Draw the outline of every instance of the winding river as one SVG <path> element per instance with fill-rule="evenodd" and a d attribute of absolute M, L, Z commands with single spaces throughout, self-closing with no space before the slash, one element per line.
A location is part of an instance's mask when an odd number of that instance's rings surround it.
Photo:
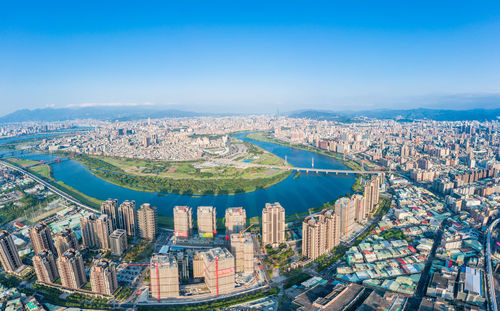
<path fill-rule="evenodd" d="M 90 196 L 103 200 L 110 198 L 116 198 L 120 202 L 126 200 L 135 200 L 138 205 L 147 202 L 157 206 L 159 214 L 171 216 L 174 205 L 186 205 L 194 207 L 204 205 L 211 205 L 217 208 L 218 217 L 223 217 L 226 207 L 242 206 L 246 209 L 247 217 L 259 216 L 266 202 L 280 202 L 287 214 L 291 214 L 305 211 L 309 208 L 319 206 L 351 191 L 351 187 L 356 177 L 319 173 L 302 173 L 294 179 L 294 172 L 283 181 L 268 188 L 246 193 L 231 195 L 214 195 L 196 196 L 173 194 L 162 194 L 130 190 L 107 182 L 93 175 L 81 164 L 72 160 L 52 164 L 54 178 Z M 314 168 L 335 169 L 348 169 L 345 165 L 334 159 L 308 151 L 300 150 L 276 144 L 254 140 L 247 137 L 243 133 L 235 136 L 250 142 L 282 158 L 286 156 L 289 164 L 299 167 L 310 167 L 314 157 Z M 18 157 L 49 161 L 53 156 L 45 154 L 26 154 Z M 0 141 L 1 145 L 8 141 Z"/>

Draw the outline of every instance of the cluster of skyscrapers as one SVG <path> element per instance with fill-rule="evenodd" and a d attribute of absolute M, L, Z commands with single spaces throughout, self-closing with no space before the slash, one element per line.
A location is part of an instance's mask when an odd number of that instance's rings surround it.
<path fill-rule="evenodd" d="M 35 255 L 33 258 L 33 266 L 39 282 L 47 284 L 54 284 L 59 279 L 62 286 L 71 289 L 81 289 L 88 281 L 85 271 L 84 261 L 79 250 L 80 246 L 74 232 L 68 228 L 53 236 L 50 226 L 41 222 L 29 228 L 29 235 Z M 110 262 L 105 259 L 100 259 L 93 262 L 90 272 L 90 279 L 92 292 L 107 295 L 111 295 L 117 290 L 118 286 L 115 267 Z M 103 240 L 103 231 L 110 227 L 110 221 L 107 215 L 100 215 L 102 216 L 94 219 L 98 222 L 95 230 L 99 232 L 91 237 L 94 244 L 102 247 L 109 246 L 109 241 Z M 4 233 L 4 239 L 8 245 L 11 238 Z"/>
<path fill-rule="evenodd" d="M 334 210 L 324 210 L 318 214 L 306 217 L 303 223 L 302 255 L 310 259 L 315 259 L 329 252 L 340 243 L 340 237 L 348 238 L 352 235 L 354 228 L 356 222 L 364 222 L 377 204 L 380 196 L 380 185 L 382 176 L 376 175 L 364 183 L 364 194 L 355 194 L 350 197 L 343 197 L 336 200 Z"/>
<path fill-rule="evenodd" d="M 109 199 L 102 203 L 101 208 L 102 215 L 98 216 L 95 214 L 91 213 L 80 219 L 80 225 L 82 233 L 83 244 L 85 247 L 106 250 L 110 250 L 113 255 L 122 255 L 127 247 L 127 236 L 137 236 L 150 241 L 154 240 L 156 233 L 156 219 L 157 217 L 156 208 L 147 203 L 142 204 L 137 211 L 135 201 L 125 201 L 119 206 L 117 200 Z"/>

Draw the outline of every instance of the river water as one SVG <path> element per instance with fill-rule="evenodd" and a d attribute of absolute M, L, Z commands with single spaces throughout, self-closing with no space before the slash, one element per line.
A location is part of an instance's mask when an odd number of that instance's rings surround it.
<path fill-rule="evenodd" d="M 160 214 L 172 217 L 172 208 L 177 205 L 187 205 L 193 207 L 204 205 L 216 206 L 218 217 L 223 217 L 226 207 L 242 206 L 246 209 L 247 217 L 260 216 L 266 202 L 280 202 L 287 214 L 305 211 L 309 208 L 319 206 L 351 191 L 351 187 L 355 180 L 355 176 L 350 176 L 319 173 L 302 173 L 295 179 L 293 173 L 283 181 L 268 188 L 246 193 L 231 195 L 213 195 L 197 196 L 173 194 L 163 194 L 137 191 L 124 188 L 107 182 L 91 174 L 84 165 L 72 160 L 52 164 L 54 178 L 90 196 L 103 200 L 110 198 L 114 198 L 121 202 L 125 200 L 135 200 L 138 205 L 148 202 L 156 206 Z M 314 168 L 333 169 L 347 169 L 347 167 L 337 160 L 312 152 L 301 150 L 266 142 L 257 141 L 249 138 L 242 133 L 235 136 L 250 142 L 282 158 L 286 156 L 289 164 L 299 167 L 311 167 L 314 157 Z M 26 154 L 19 157 L 37 160 L 43 160 L 47 161 L 54 158 L 54 156 L 43 154 Z M 6 143 L 0 140 L 0 144 Z"/>

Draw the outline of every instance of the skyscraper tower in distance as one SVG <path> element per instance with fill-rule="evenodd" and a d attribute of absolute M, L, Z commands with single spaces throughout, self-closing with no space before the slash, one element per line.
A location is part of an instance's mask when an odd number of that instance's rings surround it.
<path fill-rule="evenodd" d="M 118 210 L 119 228 L 126 230 L 128 236 L 136 236 L 137 232 L 137 216 L 136 205 L 135 201 L 125 201 L 119 206 Z"/>
<path fill-rule="evenodd" d="M 62 285 L 64 287 L 75 289 L 79 289 L 87 282 L 87 278 L 85 273 L 85 269 L 82 257 L 78 251 L 73 249 L 69 249 L 61 256 L 57 258 L 57 264 Z"/>
<path fill-rule="evenodd" d="M 52 236 L 52 232 L 51 228 L 47 224 L 43 222 L 39 222 L 39 223 L 29 228 L 29 235 L 35 255 L 45 250 L 49 250 L 57 257 L 57 250 L 56 250 Z"/>
<path fill-rule="evenodd" d="M 192 211 L 191 207 L 185 206 L 176 206 L 173 208 L 174 222 L 174 233 L 177 238 L 186 238 L 192 235 L 193 224 L 192 223 Z"/>
<path fill-rule="evenodd" d="M 141 238 L 151 241 L 155 240 L 156 232 L 156 224 L 157 212 L 156 207 L 152 206 L 148 203 L 144 203 L 137 212 L 138 224 L 138 231 Z"/>
<path fill-rule="evenodd" d="M 232 233 L 238 233 L 245 229 L 246 223 L 246 212 L 244 208 L 240 207 L 232 207 L 226 209 L 225 214 L 225 219 L 226 235 L 230 237 Z"/>
<path fill-rule="evenodd" d="M 172 254 L 155 254 L 151 257 L 150 266 L 150 292 L 152 297 L 158 300 L 179 296 L 179 271 L 177 262 L 175 258 Z"/>
<path fill-rule="evenodd" d="M 47 250 L 37 254 L 33 258 L 33 264 L 38 281 L 44 283 L 52 283 L 59 278 L 59 273 L 57 267 L 55 256 L 53 255 L 51 251 Z"/>
<path fill-rule="evenodd" d="M 0 261 L 4 270 L 8 273 L 13 273 L 23 265 L 20 258 L 12 237 L 8 231 L 4 230 L 0 232 Z"/>
<path fill-rule="evenodd" d="M 197 213 L 198 233 L 200 237 L 209 238 L 213 238 L 216 233 L 216 209 L 212 206 L 198 206 Z"/>
<path fill-rule="evenodd" d="M 94 262 L 90 270 L 90 279 L 92 291 L 96 293 L 107 295 L 112 295 L 118 288 L 118 284 L 117 280 L 116 269 L 114 265 L 110 263 L 107 259 L 102 258 L 95 261 Z"/>
<path fill-rule="evenodd" d="M 269 244 L 275 247 L 284 242 L 285 242 L 285 209 L 277 202 L 273 203 L 266 203 L 265 207 L 262 212 L 262 242 L 264 246 Z"/>
<path fill-rule="evenodd" d="M 68 228 L 65 228 L 59 233 L 55 235 L 55 247 L 59 256 L 61 255 L 67 250 L 71 248 L 79 250 L 79 244 L 77 239 L 72 229 Z"/>
<path fill-rule="evenodd" d="M 108 215 L 110 220 L 111 220 L 112 226 L 112 230 L 114 230 L 118 227 L 119 223 L 118 216 L 118 201 L 115 199 L 108 199 L 101 204 L 101 213 L 104 214 Z"/>

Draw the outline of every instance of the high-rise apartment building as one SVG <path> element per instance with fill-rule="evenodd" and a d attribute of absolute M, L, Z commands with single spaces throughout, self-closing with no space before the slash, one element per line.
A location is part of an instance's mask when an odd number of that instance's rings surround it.
<path fill-rule="evenodd" d="M 156 254 L 151 257 L 150 266 L 150 292 L 152 297 L 159 300 L 179 296 L 179 271 L 177 262 L 175 258 L 172 254 Z"/>
<path fill-rule="evenodd" d="M 360 222 L 364 222 L 367 218 L 366 207 L 365 198 L 363 195 L 359 194 L 355 194 L 350 198 L 353 202 L 354 207 L 355 211 L 355 219 Z"/>
<path fill-rule="evenodd" d="M 69 249 L 61 256 L 57 258 L 57 264 L 59 273 L 61 280 L 62 286 L 67 288 L 78 289 L 82 287 L 87 282 L 87 278 L 85 273 L 85 269 L 82 257 L 79 251 L 73 249 Z"/>
<path fill-rule="evenodd" d="M 199 206 L 197 210 L 197 215 L 198 233 L 200 237 L 209 238 L 213 238 L 216 233 L 217 224 L 216 223 L 216 209 L 212 206 Z"/>
<path fill-rule="evenodd" d="M 262 212 L 262 242 L 264 246 L 269 244 L 275 247 L 284 242 L 285 242 L 285 212 L 284 208 L 277 201 L 276 203 L 266 203 L 265 207 Z"/>
<path fill-rule="evenodd" d="M 365 204 L 366 208 L 366 214 L 367 214 L 373 211 L 373 209 L 378 203 L 380 196 L 380 184 L 381 176 L 376 175 L 378 176 L 373 176 L 372 179 L 366 182 L 364 188 Z"/>
<path fill-rule="evenodd" d="M 59 233 L 55 235 L 55 247 L 59 256 L 61 255 L 67 250 L 71 248 L 79 250 L 79 244 L 77 239 L 72 229 L 69 228 L 65 228 Z"/>
<path fill-rule="evenodd" d="M 111 252 L 113 255 L 120 256 L 124 253 L 127 248 L 128 244 L 127 243 L 127 234 L 125 230 L 121 229 L 117 229 L 110 235 L 109 240 L 110 238 L 110 244 Z"/>
<path fill-rule="evenodd" d="M 102 258 L 95 261 L 92 266 L 90 270 L 90 279 L 92 291 L 93 292 L 106 295 L 112 295 L 118 288 L 118 284 L 117 279 L 116 270 L 115 266 L 106 259 Z"/>
<path fill-rule="evenodd" d="M 80 219 L 80 227 L 82 235 L 83 245 L 90 248 L 95 248 L 99 247 L 99 243 L 95 230 L 95 223 L 97 219 L 98 218 L 96 214 L 90 213 L 81 218 Z"/>
<path fill-rule="evenodd" d="M 157 211 L 156 207 L 152 206 L 148 203 L 143 203 L 137 213 L 138 227 L 138 231 L 141 238 L 152 241 L 155 239 L 156 233 L 156 227 Z"/>
<path fill-rule="evenodd" d="M 52 252 L 48 250 L 39 253 L 33 257 L 33 265 L 38 281 L 44 283 L 52 283 L 59 278 L 59 273 L 57 268 L 56 259 Z"/>
<path fill-rule="evenodd" d="M 235 233 L 231 234 L 230 238 L 231 252 L 235 258 L 235 272 L 247 274 L 253 273 L 254 269 L 254 245 L 251 233 L 247 232 L 241 233 Z"/>
<path fill-rule="evenodd" d="M 302 250 L 302 255 L 310 259 L 315 259 L 324 254 L 326 254 L 339 244 L 340 233 L 339 218 L 332 210 L 324 210 L 319 214 L 306 217 L 303 223 Z"/>
<path fill-rule="evenodd" d="M 99 247 L 102 249 L 108 250 L 110 249 L 110 245 L 109 238 L 113 230 L 112 227 L 113 222 L 109 216 L 105 214 L 103 214 L 99 216 L 95 222 L 95 229 L 94 229 L 99 243 Z"/>
<path fill-rule="evenodd" d="M 80 219 L 80 224 L 82 233 L 83 243 L 86 247 L 92 248 L 96 248 L 108 250 L 110 249 L 109 238 L 112 232 L 112 222 L 107 214 L 103 214 L 98 217 L 94 214 L 90 214 L 85 216 Z"/>
<path fill-rule="evenodd" d="M 0 261 L 4 270 L 8 273 L 13 273 L 21 267 L 23 266 L 16 247 L 12 237 L 9 232 L 4 230 L 0 232 Z"/>
<path fill-rule="evenodd" d="M 192 235 L 193 224 L 192 223 L 192 208 L 187 206 L 176 206 L 173 208 L 174 222 L 174 233 L 176 237 L 181 238 L 186 238 Z"/>
<path fill-rule="evenodd" d="M 29 228 L 29 235 L 32 245 L 35 254 L 39 253 L 45 250 L 50 250 L 57 257 L 57 250 L 56 250 L 52 236 L 52 231 L 50 227 L 45 222 L 41 222 Z"/>
<path fill-rule="evenodd" d="M 246 212 L 244 208 L 240 207 L 232 207 L 226 209 L 225 214 L 225 219 L 226 235 L 230 237 L 232 233 L 238 233 L 245 229 L 246 223 Z"/>
<path fill-rule="evenodd" d="M 137 216 L 136 205 L 135 201 L 125 201 L 119 206 L 118 210 L 119 228 L 126 230 L 128 236 L 136 236 L 137 232 Z"/>
<path fill-rule="evenodd" d="M 118 208 L 118 201 L 115 199 L 108 199 L 101 204 L 101 213 L 104 214 L 108 215 L 109 219 L 111 220 L 112 226 L 112 230 L 116 229 L 119 225 Z"/>
<path fill-rule="evenodd" d="M 354 206 L 354 202 L 350 198 L 345 197 L 338 199 L 335 203 L 335 214 L 339 215 L 340 221 L 340 232 L 342 236 L 348 237 L 351 235 L 354 229 L 356 211 Z"/>
<path fill-rule="evenodd" d="M 235 283 L 235 257 L 225 248 L 216 247 L 207 251 L 197 253 L 193 261 L 193 271 L 194 277 L 203 277 L 206 285 L 212 294 L 219 295 L 231 293 L 234 289 Z"/>

